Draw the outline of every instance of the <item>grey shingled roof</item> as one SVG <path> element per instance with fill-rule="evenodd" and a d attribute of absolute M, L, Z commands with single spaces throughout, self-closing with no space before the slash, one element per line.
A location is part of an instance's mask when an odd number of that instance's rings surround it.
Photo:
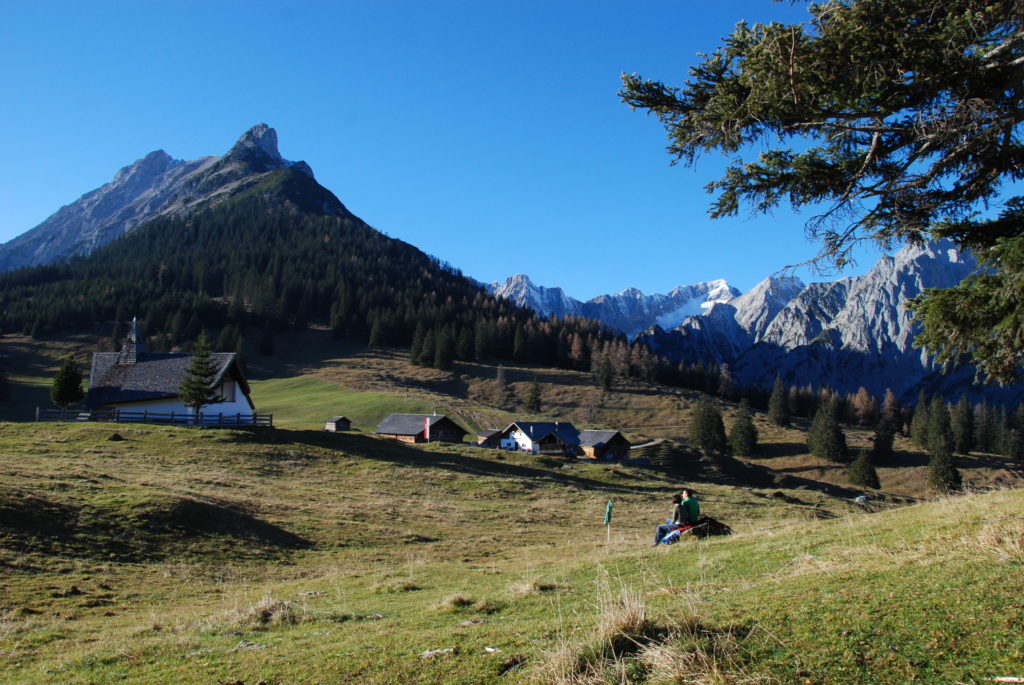
<path fill-rule="evenodd" d="M 190 354 L 158 353 L 141 352 L 134 363 L 117 363 L 119 353 L 94 353 L 90 378 L 90 385 L 85 404 L 90 408 L 109 404 L 179 397 L 180 387 L 192 359 Z M 234 375 L 246 396 L 250 393 L 248 385 L 236 362 L 236 353 L 211 353 L 211 359 L 217 368 L 217 375 L 212 387 L 219 386 L 228 370 L 234 367 Z"/>
<path fill-rule="evenodd" d="M 598 447 L 606 444 L 620 431 L 614 430 L 597 430 L 589 429 L 581 432 L 580 437 L 580 446 L 587 447 Z"/>
<path fill-rule="evenodd" d="M 500 429 L 487 429 L 477 433 L 477 437 L 488 438 L 492 437 L 501 433 Z"/>
<path fill-rule="evenodd" d="M 374 433 L 394 435 L 415 435 L 423 432 L 424 424 L 424 419 L 430 419 L 429 425 L 432 427 L 441 421 L 446 419 L 465 434 L 467 432 L 444 415 L 408 414 L 392 414 L 386 417 L 377 427 Z"/>
<path fill-rule="evenodd" d="M 541 440 L 552 433 L 567 445 L 578 445 L 580 433 L 571 422 L 537 422 L 515 421 L 502 432 L 508 432 L 512 427 L 517 427 L 529 437 L 534 442 Z"/>
<path fill-rule="evenodd" d="M 326 418 L 326 422 L 331 423 L 336 423 L 340 421 L 351 421 L 347 417 L 343 416 L 334 416 L 327 419 Z"/>

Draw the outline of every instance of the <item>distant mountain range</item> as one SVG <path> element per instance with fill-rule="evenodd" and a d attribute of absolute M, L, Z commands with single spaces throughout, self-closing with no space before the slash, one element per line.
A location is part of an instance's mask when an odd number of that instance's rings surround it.
<path fill-rule="evenodd" d="M 789 385 L 829 386 L 844 392 L 854 392 L 862 386 L 879 396 L 888 388 L 912 401 L 920 388 L 951 397 L 962 393 L 1010 401 L 1022 396 L 1022 388 L 1001 389 L 972 387 L 973 369 L 959 369 L 944 375 L 923 350 L 912 347 L 919 329 L 905 303 L 925 289 L 954 286 L 976 267 L 973 258 L 948 241 L 922 246 L 907 246 L 894 255 L 881 258 L 865 275 L 806 285 L 794 276 L 769 277 L 743 295 L 722 280 L 677 287 L 668 294 L 644 295 L 634 288 L 582 302 L 564 295 L 561 289 L 536 286 L 522 273 L 491 287 L 491 291 L 544 314 L 574 314 L 592 317 L 650 346 L 653 350 L 677 362 L 727 364 L 741 385 L 771 387 L 777 374 Z"/>
<path fill-rule="evenodd" d="M 547 316 L 573 315 L 597 320 L 632 337 L 653 325 L 672 327 L 678 325 L 688 317 L 700 314 L 717 303 L 729 302 L 741 293 L 723 280 L 718 280 L 677 287 L 667 294 L 646 295 L 633 287 L 613 295 L 603 295 L 584 302 L 568 297 L 562 289 L 537 286 L 524 274 L 518 274 L 501 283 L 492 283 L 487 287 L 492 293 Z"/>
<path fill-rule="evenodd" d="M 910 247 L 881 259 L 866 275 L 806 285 L 794 277 L 769 277 L 743 295 L 723 279 L 680 286 L 665 294 L 645 295 L 635 288 L 583 302 L 567 296 L 561 288 L 536 286 L 523 274 L 487 286 L 493 294 L 543 315 L 571 315 L 599 321 L 675 361 L 727 364 L 741 385 L 768 387 L 778 374 L 790 385 L 829 386 L 848 393 L 862 386 L 879 395 L 888 387 L 910 400 L 920 387 L 951 397 L 965 391 L 979 397 L 983 390 L 971 386 L 972 369 L 959 369 L 944 375 L 912 342 L 918 330 L 905 303 L 924 289 L 954 286 L 976 267 L 972 258 L 948 242 Z M 278 152 L 276 131 L 262 123 L 246 131 L 226 154 L 181 162 L 159 149 L 117 172 L 112 181 L 57 211 L 44 222 L 0 247 L 0 272 L 65 261 L 75 255 L 86 255 L 144 224 L 166 231 L 212 208 L 236 207 L 255 198 L 294 214 L 280 228 L 261 219 L 247 220 L 265 232 L 238 239 L 234 246 L 275 249 L 278 262 L 283 250 L 295 249 L 299 226 L 316 231 L 309 217 L 338 218 L 349 239 L 368 243 L 357 261 L 322 265 L 324 273 L 285 288 L 277 275 L 271 293 L 246 273 L 225 272 L 217 285 L 210 274 L 221 272 L 239 249 L 224 247 L 228 254 L 206 267 L 183 264 L 203 286 L 197 294 L 185 287 L 180 297 L 201 299 L 181 305 L 190 316 L 202 310 L 201 297 L 217 295 L 227 282 L 281 323 L 332 308 L 322 290 L 337 290 L 351 330 L 367 334 L 372 326 L 392 333 L 384 337 L 401 344 L 412 334 L 391 318 L 409 319 L 409 314 L 385 314 L 395 308 L 394 296 L 375 301 L 365 296 L 371 286 L 394 293 L 397 286 L 371 276 L 341 285 L 330 279 L 348 279 L 382 251 L 392 250 L 391 263 L 417 263 L 469 299 L 475 284 L 437 269 L 425 254 L 399 241 L 388 241 L 351 214 L 332 192 L 317 184 L 307 163 L 284 160 Z M 11 280 L 6 311 L 9 321 L 42 320 L 42 332 L 96 320 L 111 320 L 115 306 L 93 303 L 89 314 L 74 311 L 58 285 L 48 286 L 52 305 L 43 308 L 29 301 L 39 293 L 28 289 L 35 280 Z M 101 273 L 129 269 L 119 261 L 143 258 L 131 249 L 161 250 L 159 241 L 149 238 L 102 257 L 110 263 Z M 984 389 L 984 396 L 1009 401 L 1022 397 L 1021 389 Z M 410 292 L 418 291 L 410 271 L 398 278 Z M 151 253 L 161 279 L 167 266 Z M 314 259 L 294 256 L 297 265 L 309 266 Z M 85 290 L 93 282 L 87 279 L 74 287 Z M 230 215 L 218 218 L 229 231 Z M 331 286 L 314 285 L 326 277 Z M 150 305 L 133 301 L 132 309 Z"/>
<path fill-rule="evenodd" d="M 223 157 L 209 156 L 190 161 L 175 160 L 162 150 L 155 151 L 118 171 L 111 182 L 82 196 L 76 201 L 63 207 L 40 224 L 0 246 L 0 272 L 30 266 L 55 263 L 80 254 L 88 254 L 142 223 L 163 216 L 179 216 L 213 206 L 227 198 L 235 196 L 256 185 L 271 172 L 280 169 L 293 169 L 313 180 L 313 172 L 305 162 L 289 162 L 278 153 L 276 131 L 262 122 L 246 131 Z M 328 215 L 344 216 L 348 212 L 337 198 L 315 183 L 308 186 L 321 189 L 308 194 L 305 210 Z"/>

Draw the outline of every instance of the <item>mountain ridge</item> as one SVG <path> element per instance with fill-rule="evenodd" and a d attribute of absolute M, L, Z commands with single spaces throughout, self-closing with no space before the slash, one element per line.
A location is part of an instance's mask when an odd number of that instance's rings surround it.
<path fill-rule="evenodd" d="M 304 161 L 292 162 L 284 159 L 278 151 L 276 131 L 263 122 L 248 129 L 223 157 L 206 156 L 190 161 L 173 159 L 164 149 L 155 150 L 117 171 L 110 182 L 84 194 L 75 201 L 62 207 L 41 223 L 0 246 L 0 273 L 24 267 L 57 263 L 76 255 L 88 254 L 141 224 L 158 217 L 184 215 L 215 204 L 258 183 L 273 172 L 282 169 L 295 170 L 315 181 L 312 169 Z M 316 208 L 317 213 L 344 216 L 348 213 L 343 204 L 324 188 Z"/>

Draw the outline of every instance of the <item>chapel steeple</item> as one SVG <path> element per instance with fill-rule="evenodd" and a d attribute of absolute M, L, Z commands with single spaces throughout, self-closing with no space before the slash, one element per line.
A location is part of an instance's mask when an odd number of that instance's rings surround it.
<path fill-rule="evenodd" d="M 123 346 L 118 354 L 117 360 L 117 364 L 135 364 L 143 351 L 143 345 L 138 335 L 136 318 L 133 317 L 131 327 L 127 335 Z"/>

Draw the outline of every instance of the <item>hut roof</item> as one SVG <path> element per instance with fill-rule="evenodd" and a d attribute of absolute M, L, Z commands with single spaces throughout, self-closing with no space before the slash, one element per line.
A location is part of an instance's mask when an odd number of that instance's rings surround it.
<path fill-rule="evenodd" d="M 468 432 L 445 415 L 409 414 L 391 414 L 378 425 L 375 432 L 379 434 L 402 435 L 415 435 L 424 431 L 424 419 L 429 420 L 429 426 L 432 427 L 445 420 L 464 434 Z"/>
<path fill-rule="evenodd" d="M 617 430 L 595 430 L 590 429 L 580 432 L 580 446 L 587 447 L 599 447 L 609 443 L 617 434 L 625 440 Z"/>

